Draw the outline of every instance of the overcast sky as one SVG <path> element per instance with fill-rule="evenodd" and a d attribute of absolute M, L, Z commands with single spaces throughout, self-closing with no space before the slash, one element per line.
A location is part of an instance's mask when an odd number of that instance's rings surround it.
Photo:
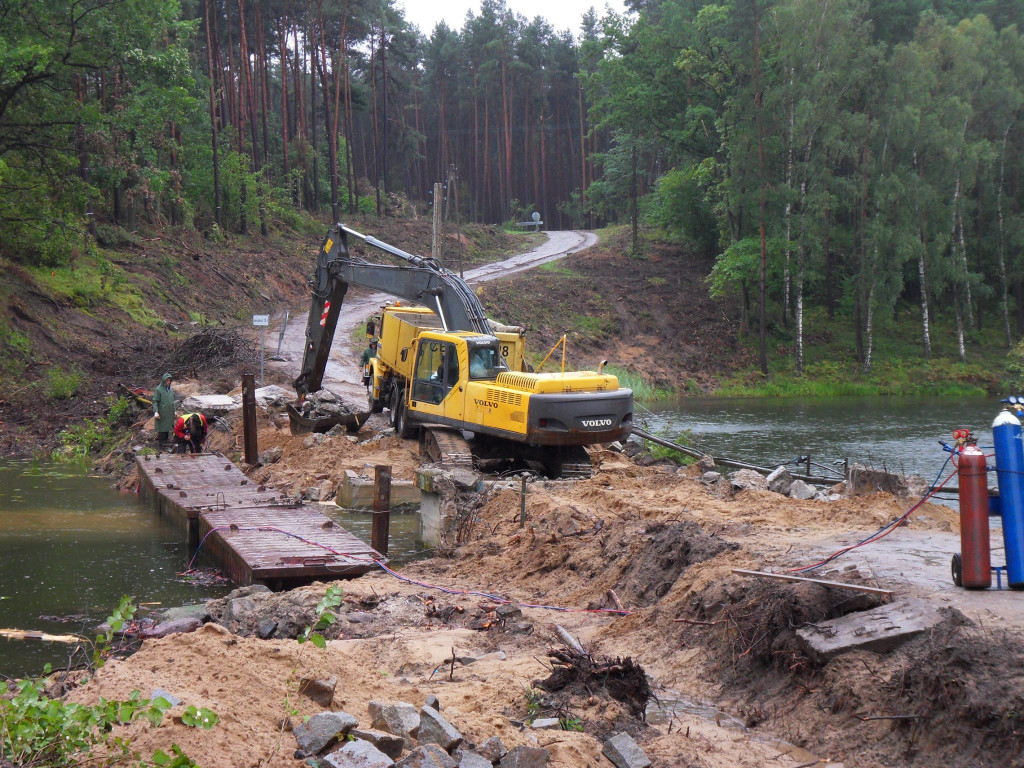
<path fill-rule="evenodd" d="M 618 14 L 625 10 L 622 0 L 506 0 L 509 9 L 530 19 L 539 15 L 545 17 L 552 25 L 556 31 L 566 29 L 579 36 L 581 16 L 592 6 L 596 8 L 599 17 L 603 15 L 606 3 Z M 462 29 L 467 11 L 472 9 L 475 15 L 479 14 L 480 0 L 399 0 L 399 5 L 404 6 L 406 19 L 420 27 L 423 33 L 429 36 L 437 23 L 443 20 L 453 29 Z"/>

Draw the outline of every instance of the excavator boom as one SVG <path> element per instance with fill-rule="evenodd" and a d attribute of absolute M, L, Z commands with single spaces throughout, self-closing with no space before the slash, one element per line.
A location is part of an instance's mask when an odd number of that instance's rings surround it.
<path fill-rule="evenodd" d="M 474 292 L 464 280 L 432 258 L 414 255 L 337 223 L 331 227 L 320 248 L 315 269 L 310 281 L 312 296 L 302 368 L 294 384 L 300 397 L 320 389 L 343 300 L 350 284 L 371 288 L 436 310 L 445 330 L 470 331 L 491 335 L 491 330 L 483 308 Z M 373 264 L 351 256 L 348 247 L 348 236 L 355 237 L 406 262 L 407 266 Z"/>

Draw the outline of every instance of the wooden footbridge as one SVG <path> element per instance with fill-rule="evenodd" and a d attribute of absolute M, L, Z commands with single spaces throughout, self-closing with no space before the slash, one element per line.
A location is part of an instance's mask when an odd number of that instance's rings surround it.
<path fill-rule="evenodd" d="M 290 588 L 305 583 L 357 576 L 377 568 L 374 561 L 383 560 L 383 556 L 313 507 L 293 501 L 280 492 L 255 484 L 229 460 L 217 454 L 164 455 L 137 457 L 140 497 L 151 502 L 157 511 L 182 530 L 192 552 L 199 546 L 206 557 L 213 560 L 236 584 L 264 583 L 274 589 Z"/>

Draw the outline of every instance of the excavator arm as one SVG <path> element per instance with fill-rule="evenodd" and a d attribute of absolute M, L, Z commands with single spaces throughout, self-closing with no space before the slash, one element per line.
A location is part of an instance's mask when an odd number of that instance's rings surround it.
<path fill-rule="evenodd" d="M 468 331 L 491 334 L 491 329 L 482 306 L 476 295 L 466 282 L 456 274 L 440 265 L 435 259 L 414 255 L 337 223 L 331 228 L 320 247 L 315 269 L 310 281 L 312 296 L 306 331 L 306 342 L 301 372 L 293 383 L 300 398 L 321 387 L 343 300 L 349 285 L 357 285 L 387 293 L 436 310 L 445 330 Z M 347 239 L 350 235 L 403 260 L 408 266 L 373 264 L 350 256 Z"/>

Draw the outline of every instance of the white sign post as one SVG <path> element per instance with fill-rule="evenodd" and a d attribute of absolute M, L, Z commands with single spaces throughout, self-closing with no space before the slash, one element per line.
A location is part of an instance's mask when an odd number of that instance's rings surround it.
<path fill-rule="evenodd" d="M 264 386 L 264 366 L 265 344 L 265 338 L 266 328 L 269 324 L 269 315 L 265 314 L 260 315 L 254 314 L 252 317 L 252 326 L 261 328 L 260 361 L 260 387 Z"/>

